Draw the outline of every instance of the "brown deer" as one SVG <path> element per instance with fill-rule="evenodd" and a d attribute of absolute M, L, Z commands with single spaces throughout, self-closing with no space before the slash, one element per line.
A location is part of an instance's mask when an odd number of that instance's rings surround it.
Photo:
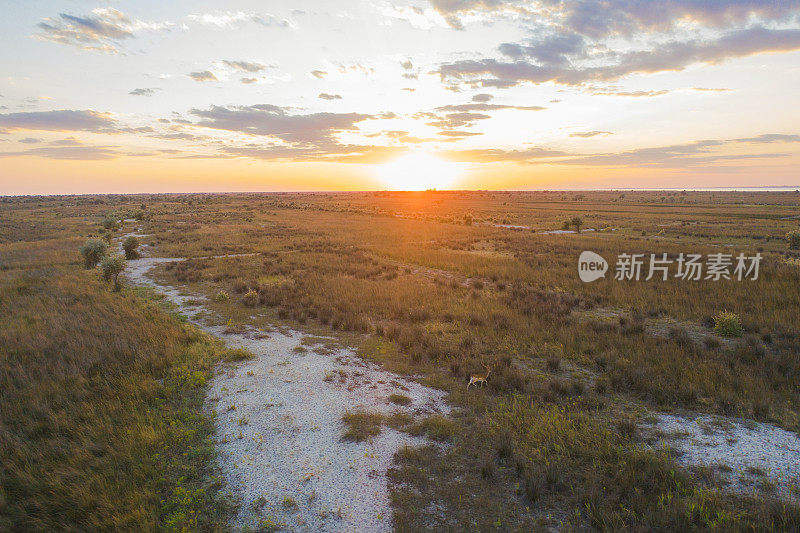
<path fill-rule="evenodd" d="M 483 365 L 486 371 L 485 373 L 477 374 L 471 374 L 469 384 L 468 382 L 467 390 L 471 385 L 476 384 L 476 388 L 479 383 L 481 387 L 485 385 L 489 376 L 491 369 L 485 365 Z"/>

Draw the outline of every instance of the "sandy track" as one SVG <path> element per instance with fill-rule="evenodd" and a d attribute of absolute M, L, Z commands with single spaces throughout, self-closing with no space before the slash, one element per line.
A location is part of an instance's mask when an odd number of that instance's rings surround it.
<path fill-rule="evenodd" d="M 698 466 L 716 467 L 728 490 L 760 497 L 766 492 L 788 501 L 800 502 L 800 438 L 798 434 L 775 426 L 750 420 L 691 413 L 684 416 L 659 413 L 651 422 L 644 424 L 643 428 L 655 441 L 656 446 L 669 446 L 678 452 L 677 462 L 687 467 Z"/>
<path fill-rule="evenodd" d="M 264 334 L 254 330 L 243 333 L 225 334 L 224 328 L 189 318 L 197 326 L 221 338 L 231 347 L 243 347 L 252 351 L 257 357 L 234 365 L 220 365 L 212 379 L 207 398 L 207 408 L 214 416 L 220 466 L 231 492 L 242 504 L 232 524 L 235 530 L 279 526 L 294 531 L 391 531 L 392 517 L 386 473 L 401 446 L 424 444 L 425 440 L 385 427 L 377 437 L 365 442 L 346 442 L 341 438 L 345 430 L 341 417 L 347 412 L 361 409 L 386 414 L 401 411 L 416 417 L 449 412 L 442 392 L 422 386 L 412 380 L 382 370 L 376 365 L 362 360 L 347 348 L 324 349 L 320 346 L 308 345 L 300 349 L 303 334 L 296 331 Z M 201 298 L 183 293 L 175 287 L 158 284 L 147 275 L 157 264 L 182 260 L 165 258 L 144 258 L 127 262 L 126 276 L 132 283 L 156 288 L 178 307 L 180 312 L 191 318 L 204 309 Z M 392 392 L 411 397 L 411 404 L 401 407 L 390 403 L 387 398 Z"/>

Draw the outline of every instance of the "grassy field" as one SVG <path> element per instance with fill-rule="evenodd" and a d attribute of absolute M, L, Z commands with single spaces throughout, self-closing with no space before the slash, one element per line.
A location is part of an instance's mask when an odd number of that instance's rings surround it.
<path fill-rule="evenodd" d="M 83 270 L 74 247 L 83 228 L 78 218 L 68 232 L 58 238 L 60 222 L 52 212 L 23 233 L 4 233 L 0 286 L 0 531 L 225 530 L 229 506 L 215 477 L 211 421 L 202 414 L 203 387 L 213 365 L 228 355 L 221 343 L 172 317 L 153 294 L 129 291 L 114 293 L 92 272 Z"/>
<path fill-rule="evenodd" d="M 452 419 L 398 422 L 353 412 L 350 422 L 353 441 L 371 435 L 385 422 L 451 445 L 444 448 L 404 449 L 390 478 L 397 530 L 529 530 L 536 527 L 614 530 L 796 530 L 800 525 L 800 509 L 769 496 L 745 497 L 722 492 L 712 469 L 680 469 L 671 454 L 645 445 L 637 421 L 651 413 L 682 409 L 765 421 L 796 432 L 800 424 L 800 251 L 788 249 L 786 234 L 799 228 L 800 193 L 646 192 L 431 192 L 413 193 L 343 193 L 0 198 L 0 423 L 0 527 L 50 529 L 63 519 L 78 528 L 222 529 L 227 506 L 214 483 L 208 421 L 200 412 L 205 377 L 213 364 L 226 356 L 221 346 L 170 316 L 151 295 L 127 289 L 115 294 L 83 265 L 78 249 L 87 238 L 100 236 L 103 218 L 127 219 L 124 232 L 140 227 L 150 254 L 191 259 L 158 268 L 162 280 L 211 297 L 211 307 L 232 324 L 284 323 L 305 331 L 331 333 L 394 371 L 421 375 L 426 383 L 446 390 L 455 409 Z M 620 253 L 762 254 L 759 280 L 682 281 L 620 281 L 613 279 L 613 262 Z M 577 276 L 578 255 L 592 249 L 612 263 L 606 278 L 586 285 Z M 738 315 L 744 334 L 725 338 L 714 332 L 714 317 L 725 310 Z M 486 388 L 466 390 L 469 375 L 486 367 L 493 369 Z M 582 233 L 549 233 L 576 216 L 583 220 Z"/>

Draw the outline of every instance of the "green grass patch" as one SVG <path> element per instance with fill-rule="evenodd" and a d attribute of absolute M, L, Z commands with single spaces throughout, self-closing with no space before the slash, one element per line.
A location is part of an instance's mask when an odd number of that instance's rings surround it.
<path fill-rule="evenodd" d="M 458 428 L 457 424 L 450 419 L 441 415 L 432 415 L 411 429 L 412 434 L 417 435 L 424 435 L 432 439 L 439 441 L 446 441 L 451 440 L 456 433 Z"/>
<path fill-rule="evenodd" d="M 380 434 L 382 425 L 384 421 L 384 416 L 379 413 L 360 411 L 346 413 L 342 418 L 347 428 L 343 436 L 344 440 L 360 442 L 376 436 Z"/>
<path fill-rule="evenodd" d="M 229 508 L 214 477 L 213 424 L 202 412 L 204 386 L 213 366 L 226 352 L 221 343 L 192 327 L 178 323 L 156 306 L 127 293 L 111 293 L 90 273 L 59 270 L 0 278 L 0 409 L 3 419 L 0 448 L 0 530 L 34 531 L 81 530 L 195 531 L 225 529 Z"/>
<path fill-rule="evenodd" d="M 412 402 L 411 398 L 405 395 L 401 394 L 393 393 L 388 398 L 391 403 L 398 405 L 407 406 Z"/>

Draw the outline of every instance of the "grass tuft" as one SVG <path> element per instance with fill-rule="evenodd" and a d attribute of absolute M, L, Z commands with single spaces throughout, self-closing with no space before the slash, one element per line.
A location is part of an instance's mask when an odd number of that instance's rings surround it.
<path fill-rule="evenodd" d="M 384 416 L 379 413 L 360 411 L 348 412 L 341 418 L 347 427 L 347 428 L 342 438 L 349 441 L 360 442 L 376 436 L 380 434 L 382 425 L 384 421 Z"/>

